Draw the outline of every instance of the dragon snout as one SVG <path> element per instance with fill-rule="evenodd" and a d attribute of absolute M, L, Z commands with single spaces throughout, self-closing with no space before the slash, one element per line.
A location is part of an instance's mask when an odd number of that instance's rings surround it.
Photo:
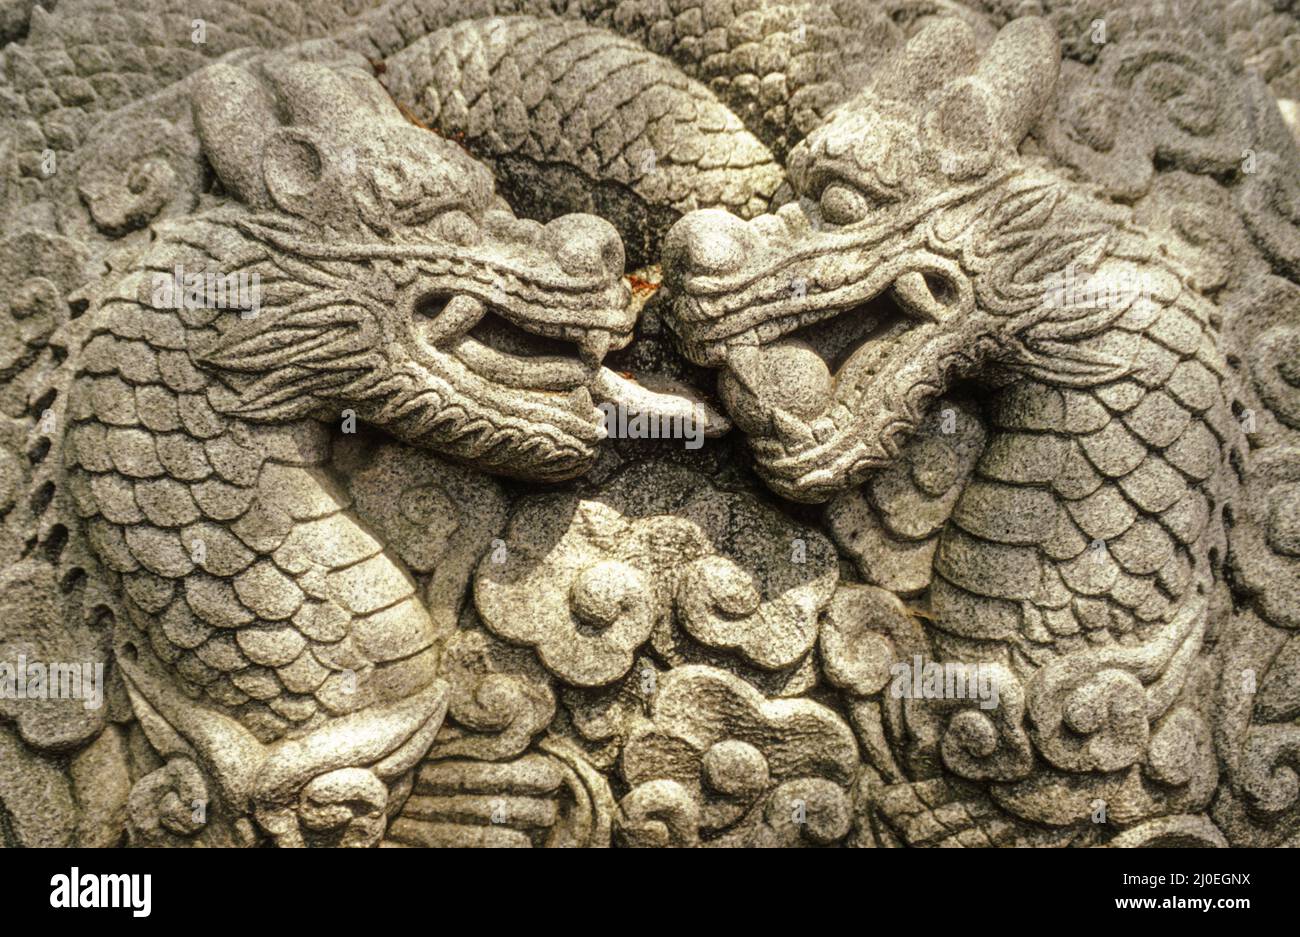
<path fill-rule="evenodd" d="M 760 247 L 758 235 L 745 221 L 719 208 L 692 211 L 676 222 L 666 236 L 663 249 L 663 260 L 666 279 L 675 279 L 689 275 L 724 276 L 738 271 L 752 258 L 754 251 Z"/>
<path fill-rule="evenodd" d="M 568 214 L 555 219 L 544 225 L 543 244 L 550 252 L 565 273 L 574 276 L 621 277 L 624 271 L 625 258 L 622 240 L 613 225 L 599 217 L 583 214 Z"/>

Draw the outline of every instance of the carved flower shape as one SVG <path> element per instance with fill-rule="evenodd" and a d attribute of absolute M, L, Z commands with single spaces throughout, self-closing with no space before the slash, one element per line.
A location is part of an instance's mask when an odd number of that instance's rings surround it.
<path fill-rule="evenodd" d="M 1166 244 L 1174 258 L 1188 269 L 1192 284 L 1204 294 L 1224 288 L 1231 290 L 1252 275 L 1254 251 L 1242 220 L 1233 204 L 1231 193 L 1210 177 L 1175 171 L 1161 174 L 1145 197 L 1136 205 L 1135 220 Z"/>
<path fill-rule="evenodd" d="M 425 595 L 431 616 L 439 633 L 449 633 L 455 628 L 476 562 L 506 524 L 506 501 L 498 483 L 488 475 L 442 460 L 428 452 L 390 443 L 376 446 L 373 438 L 347 434 L 334 448 L 335 464 L 345 476 L 358 513 L 381 534 L 386 546 L 397 553 L 415 575 L 428 577 Z"/>
<path fill-rule="evenodd" d="M 1238 581 L 1253 596 L 1255 604 L 1265 619 L 1278 626 L 1300 629 L 1300 522 L 1300 446 L 1277 445 L 1254 452 L 1246 497 L 1239 502 L 1247 515 L 1232 528 L 1231 558 Z"/>
<path fill-rule="evenodd" d="M 823 669 L 831 683 L 857 696 L 870 696 L 881 691 L 889 681 L 890 669 L 897 655 L 892 635 L 908 636 L 917 627 L 908 617 L 901 602 L 891 593 L 872 587 L 853 584 L 841 584 L 826 614 L 819 641 Z"/>
<path fill-rule="evenodd" d="M 807 699 L 770 700 L 736 676 L 709 666 L 678 667 L 663 676 L 652 698 L 649 717 L 633 732 L 622 753 L 621 772 L 632 789 L 620 805 L 621 833 L 627 842 L 694 844 L 701 834 L 716 834 L 746 818 L 763 822 L 769 831 L 785 825 L 787 818 L 801 826 L 801 833 L 816 842 L 835 841 L 848 833 L 849 825 L 847 790 L 856 775 L 859 757 L 851 730 L 831 709 Z"/>
<path fill-rule="evenodd" d="M 1242 217 L 1250 229 L 1255 241 L 1273 263 L 1275 269 L 1294 278 L 1300 275 L 1300 183 L 1293 168 L 1297 159 L 1296 140 L 1284 122 L 1271 95 L 1257 83 L 1248 86 L 1251 121 L 1258 134 L 1247 155 L 1254 157 L 1250 172 L 1242 172 L 1240 185 L 1233 188 Z"/>
<path fill-rule="evenodd" d="M 492 631 L 509 641 L 534 647 L 544 665 L 562 679 L 580 686 L 600 686 L 616 680 L 630 669 L 635 651 L 647 640 L 661 606 L 652 591 L 650 577 L 636 566 L 609 556 L 607 538 L 624 539 L 632 526 L 605 505 L 568 498 L 540 498 L 526 503 L 510 521 L 504 554 L 491 550 L 480 564 L 475 583 L 475 600 L 481 617 Z"/>
<path fill-rule="evenodd" d="M 1079 172 L 1087 180 L 1101 186 L 1112 196 L 1130 198 L 1141 196 L 1150 185 L 1154 172 L 1153 158 L 1155 145 L 1150 129 L 1134 121 L 1132 110 L 1122 95 L 1105 85 L 1102 78 L 1082 64 L 1068 60 L 1063 63 L 1057 94 L 1033 134 L 1051 156 Z"/>
<path fill-rule="evenodd" d="M 822 534 L 796 526 L 787 517 L 750 495 L 718 490 L 707 478 L 683 468 L 661 463 L 644 463 L 623 474 L 600 496 L 626 515 L 652 521 L 659 515 L 669 513 L 680 531 L 689 533 L 677 542 L 688 545 L 670 565 L 647 555 L 632 560 L 655 576 L 658 587 L 671 598 L 677 624 L 688 640 L 765 671 L 789 670 L 806 657 L 816 639 L 821 612 L 829 602 L 838 580 L 838 564 L 833 547 Z M 701 662 L 672 627 L 658 627 L 653 637 L 655 650 L 673 664 Z"/>
<path fill-rule="evenodd" d="M 716 537 L 718 552 L 694 561 L 682 569 L 675 593 L 678 619 L 684 630 L 701 643 L 720 650 L 733 650 L 758 667 L 772 671 L 791 666 L 806 654 L 816 637 L 820 612 L 829 600 L 838 576 L 833 551 L 824 539 L 801 534 L 783 518 L 747 497 L 724 496 L 729 526 Z"/>
<path fill-rule="evenodd" d="M 13 325 L 5 330 L 0 348 L 0 369 L 9 369 L 19 364 L 24 356 L 48 336 L 57 323 L 58 314 L 63 308 L 63 300 L 57 287 L 45 277 L 34 276 L 23 281 L 7 298 L 6 309 Z"/>
<path fill-rule="evenodd" d="M 1130 199 L 1143 195 L 1151 184 L 1157 159 L 1193 173 L 1223 173 L 1239 167 L 1247 148 L 1253 146 L 1245 118 L 1247 87 L 1241 74 L 1233 71 L 1222 51 L 1209 43 L 1201 33 L 1148 30 L 1116 35 L 1103 45 L 1095 67 L 1064 61 L 1055 102 L 1036 127 L 1035 136 L 1047 152 L 1117 198 Z"/>
<path fill-rule="evenodd" d="M 648 463 L 632 467 L 591 498 L 549 497 L 527 502 L 513 517 L 502 552 L 493 551 L 479 564 L 474 595 L 483 622 L 501 638 L 535 647 L 546 666 L 563 679 L 579 686 L 604 686 L 629 672 L 636 649 L 655 633 L 655 648 L 674 664 L 693 659 L 672 627 L 673 613 L 688 639 L 715 651 L 735 654 L 748 664 L 766 670 L 788 669 L 805 659 L 816 639 L 819 617 L 834 590 L 839 573 L 833 549 L 823 536 L 801 529 L 751 496 L 719 491 L 702 475 L 672 465 Z"/>
<path fill-rule="evenodd" d="M 477 627 L 457 631 L 446 644 L 441 672 L 451 687 L 447 718 L 429 754 L 434 759 L 465 757 L 487 760 L 514 758 L 524 752 L 535 736 L 549 724 L 555 712 L 555 698 L 549 676 L 526 649 L 506 645 Z"/>
<path fill-rule="evenodd" d="M 128 814 L 133 839 L 137 845 L 164 846 L 186 846 L 195 844 L 194 836 L 206 825 L 206 807 L 210 797 L 204 775 L 190 759 L 178 756 L 137 781 L 130 792 Z"/>

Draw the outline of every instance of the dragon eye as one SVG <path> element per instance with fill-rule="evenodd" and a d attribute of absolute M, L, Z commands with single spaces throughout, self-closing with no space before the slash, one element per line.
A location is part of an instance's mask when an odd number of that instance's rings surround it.
<path fill-rule="evenodd" d="M 845 225 L 862 220 L 872 208 L 872 202 L 863 192 L 847 184 L 840 182 L 832 182 L 823 189 L 820 200 L 820 208 L 823 219 L 830 224 Z"/>

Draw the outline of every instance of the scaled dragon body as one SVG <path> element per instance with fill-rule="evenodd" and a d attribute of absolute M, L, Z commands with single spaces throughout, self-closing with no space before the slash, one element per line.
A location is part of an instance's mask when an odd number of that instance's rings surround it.
<path fill-rule="evenodd" d="M 519 222 L 494 199 L 490 178 L 455 146 L 407 123 L 364 74 L 304 61 L 270 73 L 256 67 L 213 69 L 196 95 L 197 120 L 212 163 L 241 203 L 192 219 L 174 239 L 164 230 L 137 264 L 93 309 L 68 401 L 65 453 L 71 489 L 93 550 L 120 578 L 125 603 L 139 635 L 118 637 L 132 690 L 183 734 L 205 718 L 229 738 L 188 738 L 202 760 L 240 759 L 218 771 L 236 811 L 252 804 L 268 830 L 292 843 L 300 832 L 262 814 L 280 810 L 310 779 L 316 799 L 358 801 L 383 814 L 382 786 L 358 771 L 371 767 L 380 782 L 406 771 L 428 746 L 445 706 L 433 627 L 406 570 L 361 523 L 327 469 L 329 424 L 357 417 L 410 442 L 499 471 L 545 480 L 581 472 L 601 434 L 587 389 L 607 347 L 627 340 L 632 322 L 619 240 L 605 221 L 578 215 L 542 225 Z M 224 309 L 195 301 L 157 309 L 158 288 L 176 272 L 235 271 L 260 278 L 260 309 Z M 565 348 L 548 357 L 517 354 L 474 337 L 488 310 Z M 248 120 L 262 132 L 250 140 Z"/>
<path fill-rule="evenodd" d="M 1204 648 L 1224 613 L 1225 507 L 1236 497 L 1246 440 L 1234 411 L 1239 384 L 1221 351 L 1223 315 L 1124 211 L 1015 153 L 1053 89 L 1059 56 L 1053 31 L 1040 20 L 1008 24 L 981 57 L 966 26 L 949 19 L 919 33 L 862 94 L 836 112 L 791 153 L 789 172 L 798 200 L 748 224 L 721 213 L 690 214 L 673 229 L 665 246 L 666 279 L 674 293 L 673 324 L 691 358 L 722 369 L 720 389 L 730 413 L 749 436 L 758 472 L 781 495 L 817 503 L 866 481 L 866 486 L 833 502 L 827 523 L 869 583 L 921 603 L 934 661 L 985 664 L 1002 690 L 999 708 L 907 699 L 893 729 L 903 759 L 982 784 L 1010 814 L 1058 828 L 1083 822 L 1104 806 L 1124 822 L 1204 808 L 1216 786 Z M 946 826 L 933 823 L 934 797 L 890 792 L 880 799 L 888 823 L 903 841 L 932 841 L 982 824 L 969 817 Z M 983 412 L 936 400 L 972 378 L 985 384 Z M 943 407 L 947 429 L 925 415 Z"/>

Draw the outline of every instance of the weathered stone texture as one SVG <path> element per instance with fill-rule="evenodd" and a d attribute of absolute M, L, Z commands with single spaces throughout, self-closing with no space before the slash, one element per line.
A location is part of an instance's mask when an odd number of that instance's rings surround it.
<path fill-rule="evenodd" d="M 293 0 L 64 0 L 0 10 L 0 361 L 0 834 L 6 845 L 637 846 L 1287 846 L 1300 832 L 1300 25 L 1279 3 L 929 0 L 564 0 Z"/>

